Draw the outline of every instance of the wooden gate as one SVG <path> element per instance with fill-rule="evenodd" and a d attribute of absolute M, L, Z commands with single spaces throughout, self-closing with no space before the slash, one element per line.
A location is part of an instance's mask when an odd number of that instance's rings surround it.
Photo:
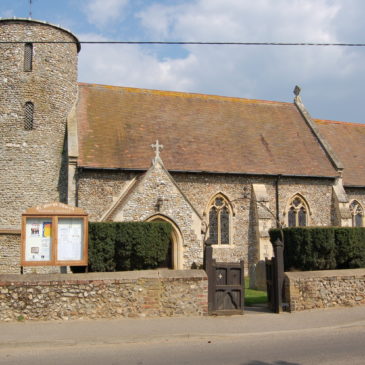
<path fill-rule="evenodd" d="M 216 260 L 212 258 L 212 248 L 209 244 L 205 246 L 205 267 L 208 277 L 208 310 L 210 314 L 243 314 L 244 308 L 244 269 L 243 260 L 239 263 L 230 263 L 216 262 Z"/>

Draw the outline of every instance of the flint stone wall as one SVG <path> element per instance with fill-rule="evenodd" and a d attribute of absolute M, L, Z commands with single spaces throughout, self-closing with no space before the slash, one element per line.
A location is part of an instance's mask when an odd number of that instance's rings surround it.
<path fill-rule="evenodd" d="M 217 261 L 232 262 L 238 262 L 243 259 L 245 263 L 246 275 L 248 269 L 260 259 L 258 255 L 258 234 L 269 236 L 267 232 L 259 232 L 255 203 L 250 199 L 242 199 L 244 190 L 251 192 L 252 184 L 265 184 L 269 199 L 268 206 L 275 215 L 276 213 L 275 189 L 276 181 L 275 177 L 236 175 L 179 173 L 171 172 L 171 176 L 192 205 L 203 218 L 203 220 L 208 221 L 208 203 L 218 193 L 224 194 L 232 204 L 234 214 L 232 220 L 231 245 L 213 246 L 213 256 Z M 98 221 L 124 188 L 126 183 L 139 174 L 134 172 L 95 171 L 85 170 L 78 174 L 78 205 L 88 212 L 90 221 Z M 310 208 L 309 224 L 315 226 L 326 226 L 331 225 L 332 217 L 332 190 L 333 180 L 329 179 L 301 178 L 291 178 L 281 177 L 279 184 L 279 217 L 285 222 L 287 218 L 284 213 L 287 207 L 288 202 L 296 193 L 300 193 L 306 200 Z M 187 263 L 195 262 L 201 265 L 202 255 L 202 244 L 198 247 L 190 244 L 190 238 L 185 242 L 184 258 Z M 139 207 L 140 216 L 131 217 L 127 213 L 123 220 L 137 220 L 146 218 L 151 205 L 149 199 L 144 199 L 142 190 Z M 183 205 L 179 205 L 179 210 L 175 205 L 172 217 L 191 215 L 190 209 L 182 209 Z M 267 229 L 275 226 L 275 222 L 269 214 Z M 199 249 L 201 253 L 189 251 L 188 246 Z M 191 235 L 187 230 L 187 234 L 193 240 L 202 239 Z M 163 209 L 167 208 L 174 200 L 169 200 Z M 163 194 L 167 199 L 171 198 L 166 190 Z M 178 222 L 180 230 L 185 231 L 185 227 Z M 167 212 L 161 211 L 167 215 L 172 216 Z M 147 198 L 149 193 L 145 191 Z M 188 263 L 185 267 L 191 267 Z M 196 255 L 200 256 L 198 261 Z"/>
<path fill-rule="evenodd" d="M 1 58 L 0 67 L 0 154 L 1 158 L 0 171 L 0 228 L 21 228 L 21 215 L 26 208 L 56 201 L 66 201 L 67 179 L 64 175 L 64 162 L 62 157 L 66 127 L 66 119 L 77 95 L 77 46 L 73 43 L 62 43 L 76 41 L 72 35 L 60 28 L 35 21 L 34 20 L 0 20 L 0 40 L 20 42 L 25 41 L 60 41 L 61 43 L 33 43 L 33 54 L 32 71 L 24 71 L 24 43 L 8 43 L 0 45 Z M 25 105 L 28 101 L 34 103 L 33 130 L 24 130 Z"/>
<path fill-rule="evenodd" d="M 89 318 L 93 319 L 102 318 L 180 316 L 201 316 L 207 314 L 207 293 L 208 283 L 206 273 L 202 270 L 150 270 L 140 271 L 105 273 L 73 274 L 25 275 L 0 275 L 0 321 L 12 321 L 21 318 L 28 320 L 63 320 Z"/>
<path fill-rule="evenodd" d="M 20 274 L 20 264 L 21 246 L 20 231 L 4 231 L 0 231 L 0 273 Z"/>
<path fill-rule="evenodd" d="M 365 305 L 365 269 L 350 269 L 348 270 L 330 270 L 302 272 L 287 272 L 285 280 L 285 301 L 289 303 L 289 308 L 291 312 L 310 309 L 361 305 Z"/>

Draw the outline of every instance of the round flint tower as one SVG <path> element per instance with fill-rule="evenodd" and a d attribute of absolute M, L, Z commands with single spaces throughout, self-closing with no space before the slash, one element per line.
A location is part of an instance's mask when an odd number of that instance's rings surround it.
<path fill-rule="evenodd" d="M 66 199 L 67 179 L 65 172 L 65 137 L 67 117 L 77 97 L 77 56 L 80 46 L 78 39 L 70 32 L 57 26 L 36 20 L 16 18 L 12 19 L 0 19 L 0 42 L 1 59 L 0 66 L 0 180 L 0 228 L 20 228 L 21 214 L 28 207 Z"/>

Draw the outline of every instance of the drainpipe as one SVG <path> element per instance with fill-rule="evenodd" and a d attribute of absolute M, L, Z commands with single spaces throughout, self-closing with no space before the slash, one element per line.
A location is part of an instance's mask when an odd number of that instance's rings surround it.
<path fill-rule="evenodd" d="M 279 175 L 277 175 L 275 186 L 276 206 L 276 227 L 279 228 L 280 228 L 280 223 L 279 225 L 280 219 L 280 212 L 279 207 L 280 209 L 279 202 L 279 183 L 282 176 L 280 173 Z"/>

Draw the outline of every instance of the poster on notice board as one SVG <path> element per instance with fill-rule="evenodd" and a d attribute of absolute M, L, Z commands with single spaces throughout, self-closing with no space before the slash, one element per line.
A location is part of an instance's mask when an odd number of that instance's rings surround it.
<path fill-rule="evenodd" d="M 27 261 L 51 261 L 52 245 L 52 221 L 48 218 L 28 218 L 26 224 L 26 241 L 25 256 Z"/>

